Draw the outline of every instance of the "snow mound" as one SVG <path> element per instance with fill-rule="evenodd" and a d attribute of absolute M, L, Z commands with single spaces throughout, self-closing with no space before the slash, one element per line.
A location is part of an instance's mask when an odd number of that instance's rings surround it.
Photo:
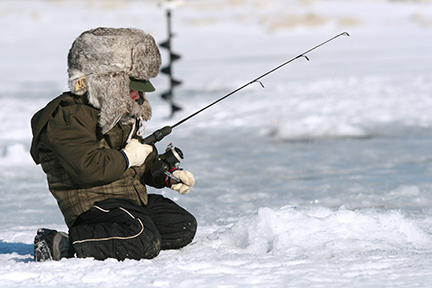
<path fill-rule="evenodd" d="M 381 213 L 373 209 L 351 211 L 342 207 L 337 211 L 322 207 L 304 209 L 296 209 L 292 207 L 285 207 L 278 210 L 267 208 L 260 208 L 255 215 L 243 217 L 231 227 L 218 230 L 207 238 L 211 242 L 211 246 L 223 254 L 229 253 L 268 254 L 288 257 L 294 259 L 325 259 L 335 257 L 352 256 L 356 254 L 372 255 L 380 251 L 397 251 L 409 249 L 415 247 L 420 248 L 432 244 L 431 237 L 425 233 L 411 221 L 405 218 L 400 211 L 391 210 Z"/>
<path fill-rule="evenodd" d="M 347 137 L 352 138 L 357 138 L 368 137 L 368 132 L 360 127 L 347 123 L 341 122 L 336 119 L 318 119 L 318 117 L 307 117 L 298 121 L 291 121 L 270 126 L 265 127 L 261 129 L 261 135 L 272 136 L 282 140 L 306 140 L 316 138 L 343 138 Z"/>

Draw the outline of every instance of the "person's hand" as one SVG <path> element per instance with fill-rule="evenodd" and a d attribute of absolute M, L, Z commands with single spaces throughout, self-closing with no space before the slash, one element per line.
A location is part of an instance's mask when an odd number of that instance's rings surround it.
<path fill-rule="evenodd" d="M 128 166 L 127 168 L 134 166 L 139 166 L 143 164 L 145 160 L 148 156 L 153 150 L 153 146 L 145 144 L 141 144 L 138 139 L 133 139 L 122 150 L 128 161 Z"/>
<path fill-rule="evenodd" d="M 176 191 L 183 195 L 188 193 L 189 191 L 195 183 L 195 180 L 193 175 L 191 172 L 183 170 L 175 170 L 172 174 L 182 182 L 177 182 L 176 180 L 172 179 L 171 180 L 172 182 L 171 189 Z"/>

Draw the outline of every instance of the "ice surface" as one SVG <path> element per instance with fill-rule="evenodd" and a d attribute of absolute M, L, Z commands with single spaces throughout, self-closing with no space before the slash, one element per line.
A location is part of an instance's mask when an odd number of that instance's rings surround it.
<path fill-rule="evenodd" d="M 261 80 L 264 88 L 255 83 L 178 127 L 157 147 L 161 150 L 171 141 L 186 154 L 182 166 L 195 174 L 196 185 L 185 197 L 168 190 L 150 190 L 173 199 L 196 216 L 200 227 L 194 242 L 180 251 L 164 251 L 154 260 L 118 262 L 114 260 L 66 259 L 59 262 L 33 263 L 33 238 L 38 227 L 66 230 L 62 216 L 47 188 L 45 174 L 32 161 L 28 152 L 31 140 L 30 119 L 35 112 L 67 88 L 66 56 L 72 42 L 84 30 L 100 26 L 141 28 L 154 35 L 159 43 L 167 39 L 165 11 L 158 6 L 158 1 L 36 1 L 0 1 L 0 171 L 0 287 L 320 287 L 429 287 L 432 280 L 432 153 L 432 74 L 432 3 L 428 1 L 284 1 L 234 0 L 185 1 L 185 6 L 173 11 L 173 50 L 183 57 L 173 65 L 174 76 L 184 82 L 175 91 L 175 99 L 184 109 L 170 119 L 168 106 L 158 95 L 167 88 L 167 79 L 163 74 L 153 81 L 158 90 L 150 98 L 155 115 L 146 127 L 148 132 L 174 123 L 278 65 L 341 32 L 348 31 L 352 37 L 341 37 L 309 54 L 310 61 L 301 58 Z M 161 51 L 166 66 L 166 51 Z"/>

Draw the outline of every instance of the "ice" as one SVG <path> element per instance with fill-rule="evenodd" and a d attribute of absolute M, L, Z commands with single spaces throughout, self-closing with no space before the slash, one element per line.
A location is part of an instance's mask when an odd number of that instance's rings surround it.
<path fill-rule="evenodd" d="M 308 54 L 309 61 L 300 58 L 260 80 L 262 84 L 254 83 L 174 129 L 171 135 L 157 145 L 161 152 L 170 141 L 186 154 L 182 166 L 195 174 L 196 184 L 186 196 L 167 190 L 152 190 L 174 200 L 194 214 L 199 224 L 197 236 L 192 244 L 180 250 L 164 251 L 154 260 L 98 261 L 91 259 L 64 259 L 58 262 L 34 263 L 33 258 L 33 239 L 39 227 L 67 231 L 55 200 L 48 191 L 45 174 L 33 162 L 28 152 L 31 139 L 30 119 L 35 112 L 67 88 L 66 56 L 72 42 L 82 31 L 100 26 L 140 28 L 154 35 L 159 44 L 167 38 L 165 12 L 156 1 L 100 1 L 29 1 L 0 1 L 0 148 L 0 286 L 7 287 L 325 287 L 429 287 L 432 280 L 430 269 L 432 262 L 432 180 L 431 131 L 432 3 L 428 1 L 335 1 L 189 0 L 173 12 L 173 50 L 183 57 L 173 65 L 174 76 L 184 83 L 175 89 L 175 101 L 184 109 L 171 118 L 168 104 L 158 96 L 168 88 L 168 78 L 162 74 L 152 81 L 158 91 L 149 97 L 155 114 L 146 127 L 148 133 L 167 125 L 171 125 L 291 58 L 344 31 L 350 32 L 350 37 L 341 37 Z M 162 49 L 163 65 L 167 64 L 167 53 Z"/>

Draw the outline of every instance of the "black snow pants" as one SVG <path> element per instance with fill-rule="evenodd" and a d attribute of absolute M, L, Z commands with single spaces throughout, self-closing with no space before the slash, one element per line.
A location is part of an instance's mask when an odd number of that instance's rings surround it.
<path fill-rule="evenodd" d="M 148 194 L 148 205 L 141 206 L 130 200 L 119 198 L 112 198 L 96 203 L 94 207 L 79 216 L 69 231 L 69 237 L 77 256 L 81 258 L 92 257 L 98 260 L 103 260 L 107 258 L 115 258 L 119 260 L 130 259 L 150 259 L 156 257 L 161 250 L 178 249 L 185 246 L 191 242 L 196 233 L 197 223 L 195 217 L 171 200 L 160 195 L 154 194 Z"/>

